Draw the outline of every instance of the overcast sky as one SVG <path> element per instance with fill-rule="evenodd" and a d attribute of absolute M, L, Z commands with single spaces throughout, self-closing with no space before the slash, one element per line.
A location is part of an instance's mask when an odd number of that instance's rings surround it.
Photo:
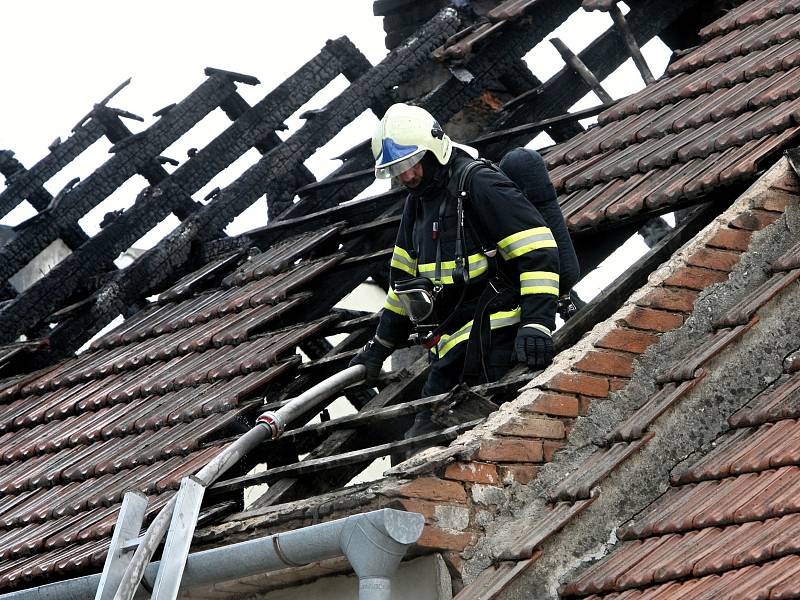
<path fill-rule="evenodd" d="M 239 86 L 240 93 L 253 104 L 320 51 L 326 40 L 347 35 L 374 65 L 386 55 L 381 18 L 372 15 L 372 0 L 268 2 L 249 0 L 228 0 L 224 3 L 207 0 L 142 0 L 122 3 L 109 0 L 26 0 L 5 3 L 0 24 L 0 46 L 3 58 L 0 121 L 0 149 L 12 149 L 27 168 L 47 154 L 47 145 L 57 137 L 68 138 L 71 129 L 95 104 L 129 76 L 133 81 L 109 103 L 144 117 L 144 124 L 126 121 L 134 132 L 154 123 L 153 112 L 186 96 L 205 79 L 203 69 L 208 66 L 250 74 L 261 80 L 261 86 Z M 320 178 L 338 166 L 333 157 L 371 135 L 376 116 L 365 113 L 306 164 Z M 606 13 L 579 12 L 554 33 L 577 53 L 612 23 Z M 163 154 L 184 162 L 188 148 L 201 147 L 229 124 L 218 110 Z M 74 176 L 85 178 L 107 158 L 110 143 L 98 142 L 82 158 L 45 185 L 53 195 Z M 89 233 L 95 233 L 105 211 L 131 205 L 146 182 L 136 177 L 80 222 Z M 525 57 L 534 73 L 544 80 L 562 68 L 562 60 L 547 41 Z M 643 86 L 630 61 L 604 82 L 612 97 L 622 97 Z M 259 157 L 254 149 L 197 194 L 198 201 L 211 188 L 227 185 Z M 664 70 L 669 53 L 657 39 L 643 48 L 646 57 L 657 76 Z M 262 200 L 228 229 L 234 234 L 252 226 L 266 214 Z M 348 85 L 341 76 L 309 104 L 320 107 Z M 174 219 L 136 245 L 148 247 L 178 222 Z M 13 225 L 32 215 L 32 210 L 21 207 L 0 222 Z M 575 110 L 598 103 L 592 94 L 576 105 Z M 284 137 L 303 123 L 293 118 Z M 545 135 L 534 142 L 537 147 L 549 143 Z"/>

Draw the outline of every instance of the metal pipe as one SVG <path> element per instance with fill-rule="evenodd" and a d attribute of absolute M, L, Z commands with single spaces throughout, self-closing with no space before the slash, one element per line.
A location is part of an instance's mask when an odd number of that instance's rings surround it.
<path fill-rule="evenodd" d="M 276 411 L 265 413 L 258 418 L 256 426 L 218 454 L 194 476 L 207 487 L 213 483 L 223 474 L 268 437 L 277 438 L 283 433 L 285 426 L 301 414 L 312 409 L 342 389 L 352 384 L 363 380 L 366 374 L 366 368 L 362 364 L 348 368 L 314 386 L 305 392 L 293 399 Z M 132 600 L 146 568 L 168 529 L 177 498 L 173 496 L 150 524 L 125 572 L 113 600 Z"/>
<path fill-rule="evenodd" d="M 180 589 L 183 593 L 191 589 L 244 578 L 294 566 L 301 566 L 327 559 L 343 556 L 347 558 L 359 579 L 359 600 L 389 600 L 391 595 L 391 579 L 409 546 L 419 538 L 424 525 L 424 518 L 421 514 L 387 509 L 382 509 L 266 537 L 195 553 L 189 555 Z M 0 596 L 0 600 L 81 600 L 94 596 L 100 579 L 98 574 L 45 585 Z M 152 563 L 144 570 L 144 579 L 151 585 L 155 581 L 160 564 Z M 135 598 L 147 598 L 148 594 L 138 585 Z"/>

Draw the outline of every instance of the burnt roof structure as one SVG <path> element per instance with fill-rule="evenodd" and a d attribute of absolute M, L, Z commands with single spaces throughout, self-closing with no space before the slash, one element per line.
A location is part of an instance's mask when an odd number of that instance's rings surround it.
<path fill-rule="evenodd" d="M 37 210 L 0 249 L 4 304 L 0 308 L 0 557 L 0 593 L 99 571 L 124 493 L 134 488 L 148 495 L 150 517 L 173 495 L 182 477 L 195 472 L 264 412 L 341 369 L 375 329 L 377 315 L 339 309 L 335 305 L 368 277 L 383 283 L 402 204 L 400 189 L 353 201 L 372 181 L 372 158 L 366 141 L 343 154 L 341 167 L 318 182 L 302 163 L 366 110 L 379 115 L 394 101 L 412 100 L 467 134 L 486 156 L 495 158 L 546 130 L 558 144 L 543 150 L 585 273 L 590 271 L 649 220 L 683 208 L 678 225 L 555 335 L 560 355 L 542 374 L 516 370 L 499 382 L 434 398 L 418 398 L 428 368 L 425 357 L 383 377 L 376 389 L 354 387 L 344 393 L 356 413 L 315 423 L 308 413 L 278 440 L 266 443 L 231 476 L 207 491 L 195 547 L 217 546 L 385 505 L 419 511 L 428 522 L 416 552 L 441 552 L 463 597 L 495 597 L 523 581 L 535 587 L 538 565 L 551 565 L 569 529 L 600 514 L 624 521 L 631 511 L 601 512 L 597 486 L 638 455 L 674 456 L 651 426 L 678 406 L 708 360 L 759 330 L 753 316 L 791 288 L 797 270 L 786 236 L 800 190 L 788 159 L 778 160 L 797 135 L 797 1 L 716 2 L 637 0 L 624 17 L 614 2 L 583 2 L 584 8 L 610 11 L 615 24 L 576 55 L 560 45 L 568 66 L 544 83 L 531 74 L 522 57 L 582 6 L 578 0 L 511 0 L 437 11 L 409 10 L 409 0 L 379 0 L 373 4 L 391 31 L 415 30 L 374 67 L 346 38 L 328 42 L 318 55 L 251 107 L 236 90 L 259 82 L 251 76 L 208 68 L 206 81 L 182 100 L 155 113 L 156 122 L 134 135 L 122 119 L 135 117 L 102 101 L 40 161 L 26 170 L 9 151 L 0 152 L 0 169 L 8 179 L 0 197 L 1 215 L 26 200 Z M 668 72 L 637 93 L 575 114 L 568 109 L 655 35 L 675 50 Z M 724 283 L 742 303 L 763 281 L 747 270 L 765 246 L 765 235 L 772 241 L 776 279 L 729 320 L 697 327 L 698 309 Z M 102 136 L 112 143 L 112 157 L 82 181 L 72 182 L 53 198 L 42 185 Z M 218 107 L 232 120 L 228 128 L 177 166 L 161 153 Z M 129 209 L 107 217 L 100 232 L 88 238 L 77 222 L 136 174 L 149 182 Z M 312 567 L 219 587 L 217 597 L 240 597 L 332 572 Z M 57 239 L 72 252 L 30 287 L 17 291 L 8 281 Z M 351 84 L 326 106 L 304 113 L 305 124 L 284 141 L 277 135 L 286 120 L 339 74 Z M 181 224 L 127 267 L 118 270 L 113 259 L 172 213 Z M 681 368 L 661 379 L 647 370 L 668 339 L 689 327 Z M 565 594 L 618 593 L 617 572 L 601 564 L 566 589 Z M 235 238 L 223 234 L 231 220 L 266 194 L 270 223 Z M 346 486 L 375 459 L 437 445 L 388 471 L 382 480 Z M 252 147 L 263 156 L 235 180 L 200 200 L 197 192 Z M 401 435 L 417 410 L 431 407 L 439 413 L 440 430 L 405 441 Z M 589 438 L 605 414 L 632 420 L 595 438 L 601 450 L 589 453 Z M 266 482 L 270 487 L 245 508 L 242 490 Z M 494 543 L 511 522 L 518 535 L 498 551 Z M 779 346 L 800 347 L 800 336 L 791 329 Z M 652 399 L 636 401 L 632 392 L 657 385 Z M 727 416 L 713 414 L 703 426 L 716 431 Z M 577 120 L 594 114 L 599 124 L 585 131 Z M 556 471 L 564 481 L 538 496 Z M 656 498 L 650 491 L 637 497 L 640 510 Z M 662 538 L 629 526 L 626 536 Z M 94 337 L 121 314 L 123 324 Z M 594 538 L 608 539 L 609 531 L 597 524 Z M 537 513 L 519 512 L 532 496 Z M 653 78 L 641 64 L 643 84 Z M 248 472 L 266 460 L 266 471 Z M 756 511 L 752 521 L 774 515 Z"/>

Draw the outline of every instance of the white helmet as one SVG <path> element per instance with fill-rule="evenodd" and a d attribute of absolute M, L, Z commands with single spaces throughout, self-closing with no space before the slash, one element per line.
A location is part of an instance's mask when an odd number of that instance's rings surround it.
<path fill-rule="evenodd" d="M 433 116 L 423 108 L 402 103 L 398 103 L 390 106 L 376 129 L 372 139 L 372 150 L 375 161 L 375 178 L 386 179 L 396 176 L 417 164 L 422 158 L 426 151 L 431 151 L 440 164 L 444 165 L 449 161 L 452 151 L 452 144 L 450 139 Z"/>

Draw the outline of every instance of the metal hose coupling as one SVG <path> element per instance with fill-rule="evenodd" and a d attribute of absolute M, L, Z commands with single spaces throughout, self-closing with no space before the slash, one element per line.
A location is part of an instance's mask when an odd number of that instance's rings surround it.
<path fill-rule="evenodd" d="M 256 424 L 265 427 L 270 433 L 271 439 L 275 439 L 281 436 L 285 429 L 285 422 L 277 412 L 267 411 L 260 415 L 256 420 Z"/>

